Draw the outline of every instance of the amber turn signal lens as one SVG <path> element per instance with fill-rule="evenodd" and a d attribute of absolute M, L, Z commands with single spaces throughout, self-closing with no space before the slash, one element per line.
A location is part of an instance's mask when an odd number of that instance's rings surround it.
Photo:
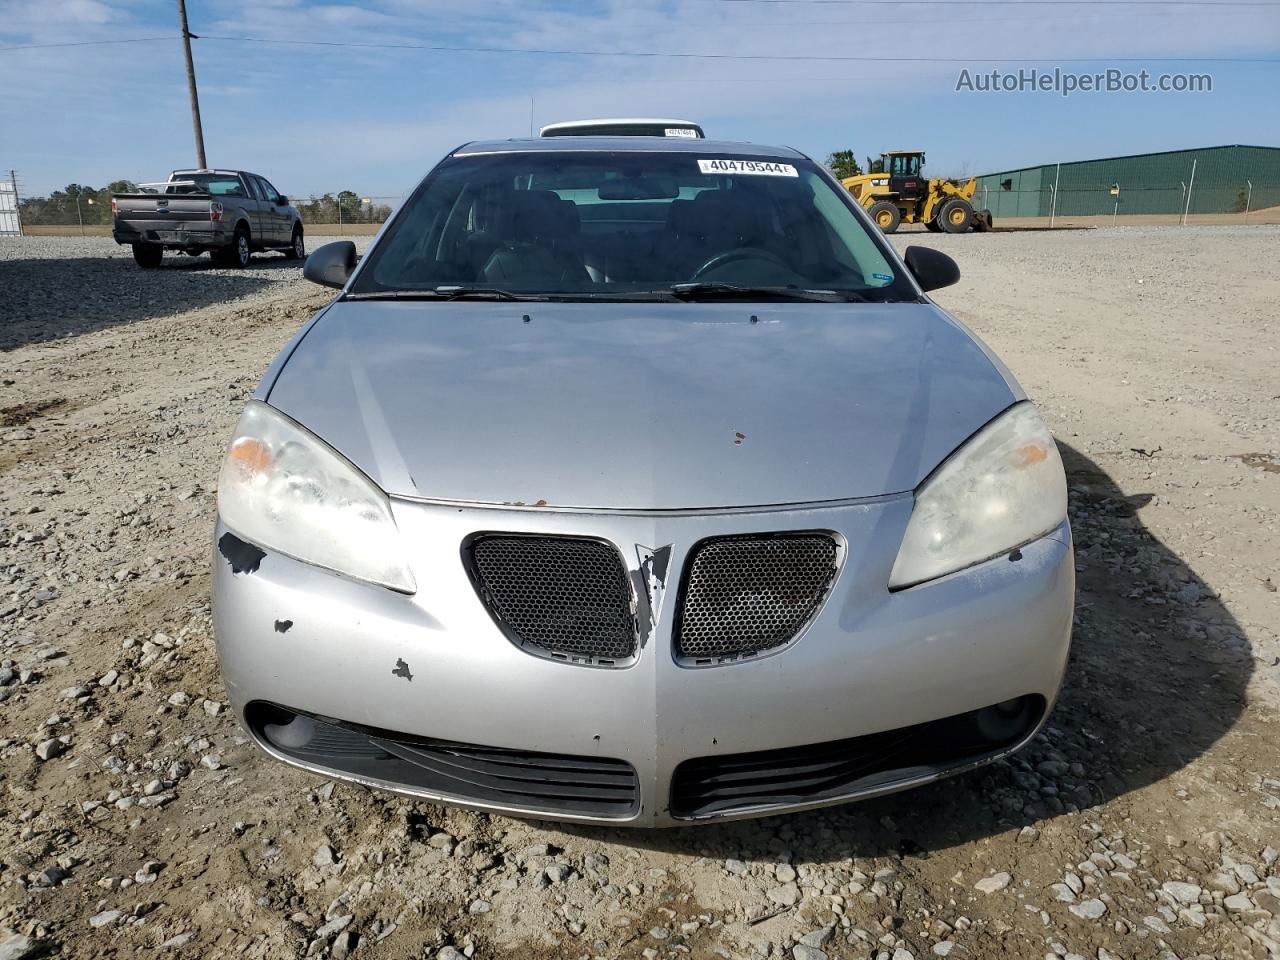
<path fill-rule="evenodd" d="M 241 437 L 232 444 L 228 454 L 229 464 L 234 466 L 243 476 L 249 477 L 266 471 L 271 464 L 271 451 L 262 441 L 252 437 Z"/>

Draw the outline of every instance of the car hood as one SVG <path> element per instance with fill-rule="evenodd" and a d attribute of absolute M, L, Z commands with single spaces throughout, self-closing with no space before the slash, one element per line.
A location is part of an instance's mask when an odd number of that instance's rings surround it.
<path fill-rule="evenodd" d="M 971 333 L 933 304 L 772 304 L 401 302 L 338 301 L 303 336 L 266 391 L 269 402 L 331 444 L 391 495 L 469 502 L 633 509 L 677 509 L 802 503 L 867 497 L 911 490 L 966 438 L 1022 395 L 1007 371 Z"/>

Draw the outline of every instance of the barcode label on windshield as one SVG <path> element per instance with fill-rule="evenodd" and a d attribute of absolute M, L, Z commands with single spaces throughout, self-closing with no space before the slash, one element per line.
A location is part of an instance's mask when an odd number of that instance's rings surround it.
<path fill-rule="evenodd" d="M 737 174 L 794 177 L 798 176 L 796 168 L 789 164 L 773 162 L 725 159 L 698 159 L 699 170 L 704 174 Z"/>

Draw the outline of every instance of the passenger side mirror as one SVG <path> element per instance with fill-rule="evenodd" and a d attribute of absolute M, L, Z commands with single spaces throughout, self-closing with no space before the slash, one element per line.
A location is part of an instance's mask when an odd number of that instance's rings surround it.
<path fill-rule="evenodd" d="M 355 243 L 345 240 L 330 243 L 320 247 L 308 256 L 303 267 L 303 277 L 320 285 L 337 288 L 343 288 L 354 270 L 357 262 Z"/>
<path fill-rule="evenodd" d="M 959 267 L 950 256 L 928 247 L 908 246 L 904 253 L 905 263 L 923 290 L 927 292 L 954 284 L 960 279 Z"/>

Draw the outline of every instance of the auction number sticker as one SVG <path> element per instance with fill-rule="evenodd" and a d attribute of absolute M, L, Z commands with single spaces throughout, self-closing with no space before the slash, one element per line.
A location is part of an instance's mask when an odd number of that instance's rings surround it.
<path fill-rule="evenodd" d="M 697 138 L 697 133 L 693 129 L 687 128 L 665 128 L 664 133 L 665 137 Z"/>
<path fill-rule="evenodd" d="M 700 158 L 698 162 L 700 171 L 704 174 L 739 174 L 790 177 L 794 178 L 798 176 L 797 170 L 793 165 L 775 162 L 725 159 L 706 159 Z"/>

